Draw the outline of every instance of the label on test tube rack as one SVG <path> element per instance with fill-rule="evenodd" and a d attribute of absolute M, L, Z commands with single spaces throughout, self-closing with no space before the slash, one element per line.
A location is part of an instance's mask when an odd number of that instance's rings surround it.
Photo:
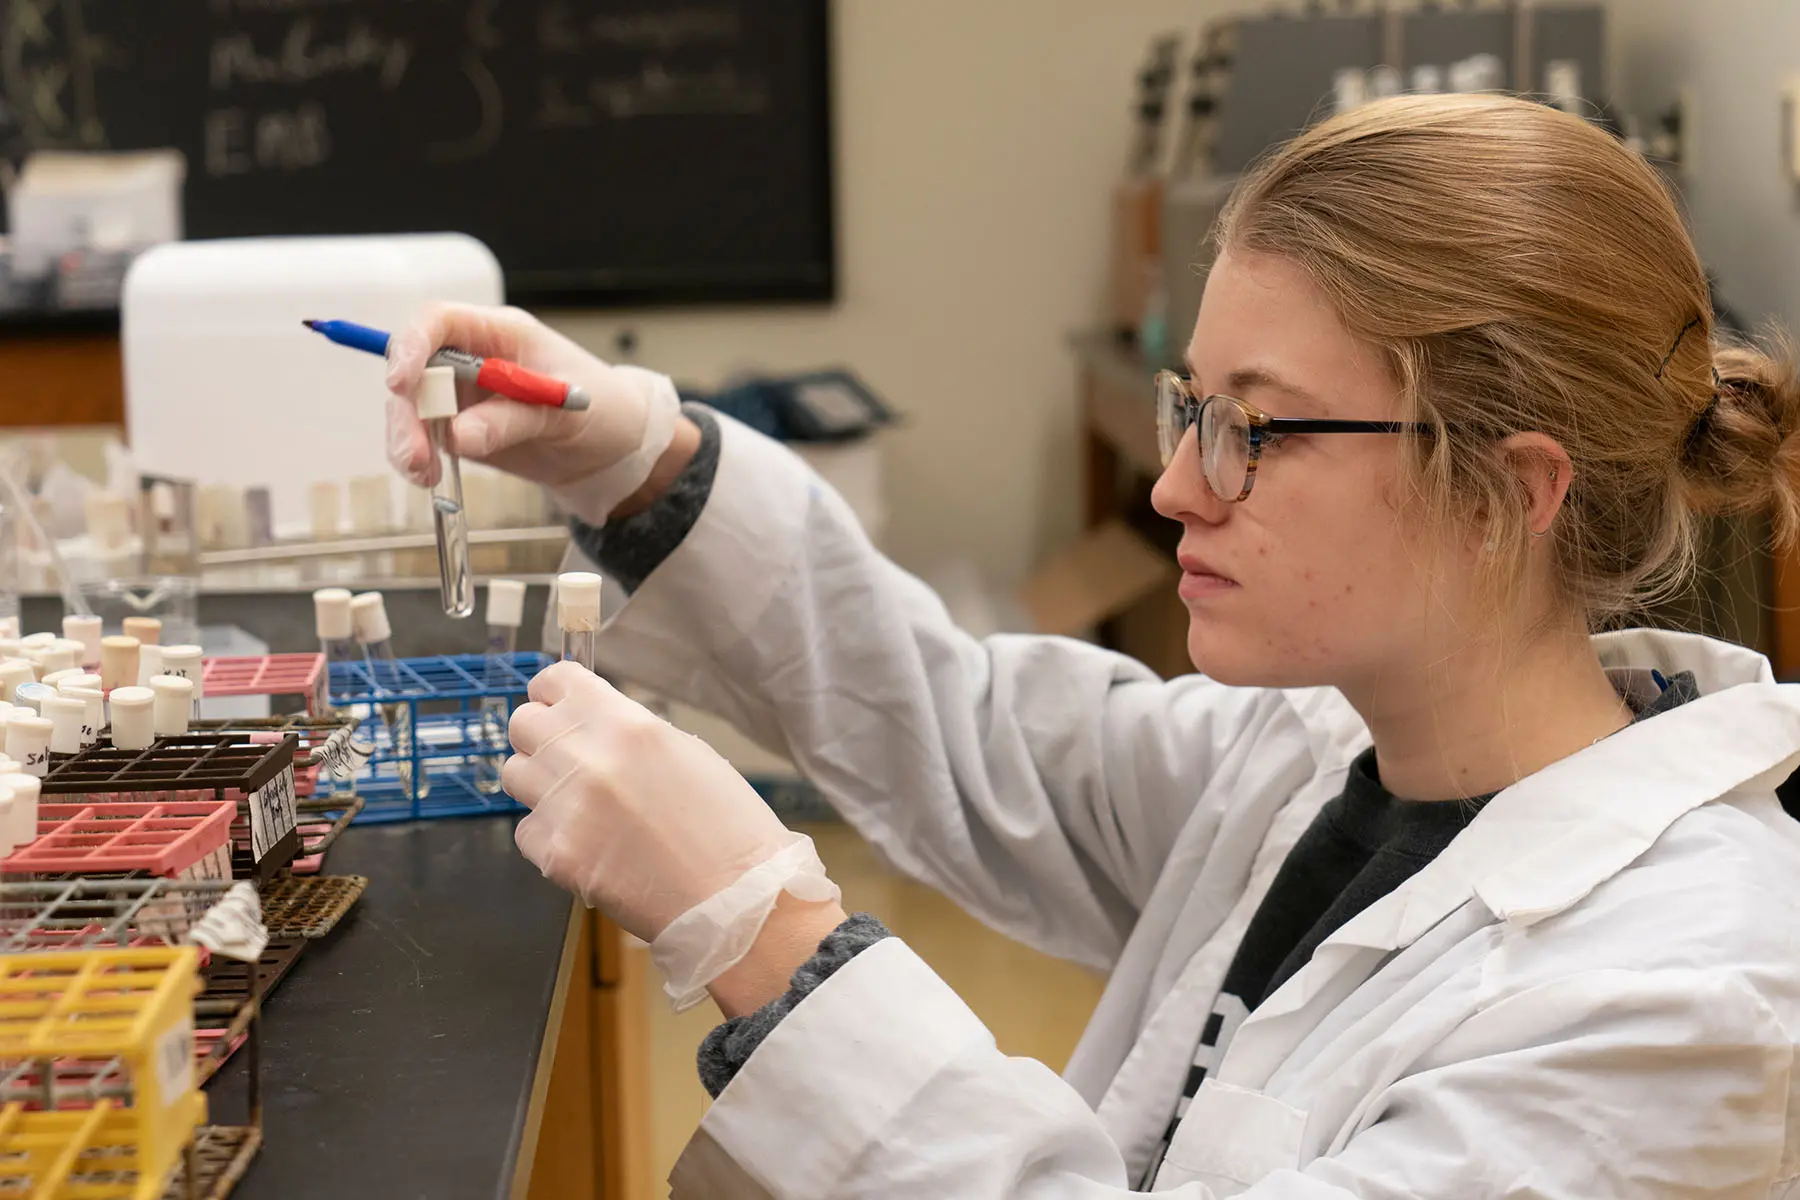
<path fill-rule="evenodd" d="M 285 768 L 259 790 L 250 803 L 252 855 L 259 862 L 297 826 L 294 773 L 291 766 Z"/>

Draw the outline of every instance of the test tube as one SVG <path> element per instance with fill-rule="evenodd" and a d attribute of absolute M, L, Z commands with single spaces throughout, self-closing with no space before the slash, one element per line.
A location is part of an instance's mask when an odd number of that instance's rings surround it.
<path fill-rule="evenodd" d="M 59 694 L 45 697 L 42 702 L 42 716 L 51 722 L 52 730 L 49 751 L 56 754 L 74 755 L 84 747 L 81 740 L 82 729 L 87 707 L 83 699 Z"/>
<path fill-rule="evenodd" d="M 62 619 L 63 637 L 80 642 L 82 647 L 78 657 L 78 665 L 89 668 L 98 666 L 101 660 L 103 628 L 102 620 L 99 616 L 67 615 Z"/>
<path fill-rule="evenodd" d="M 364 657 L 355 639 L 350 592 L 342 588 L 331 587 L 315 590 L 313 594 L 316 633 L 327 667 L 319 682 L 319 694 L 314 697 L 314 709 L 322 715 L 330 712 L 331 667 L 362 663 Z M 339 685 L 353 691 L 358 689 L 347 682 Z"/>
<path fill-rule="evenodd" d="M 14 800 L 11 831 L 5 836 L 16 847 L 34 843 L 38 835 L 38 809 L 41 787 L 38 777 L 19 772 L 0 774 L 0 787 L 12 792 Z"/>
<path fill-rule="evenodd" d="M 191 709 L 192 715 L 197 718 L 201 715 L 202 702 L 204 697 L 203 650 L 196 644 L 165 646 L 162 651 L 163 674 L 188 679 L 194 686 Z"/>
<path fill-rule="evenodd" d="M 465 618 L 474 612 L 475 600 L 460 465 L 451 442 L 451 424 L 458 411 L 454 370 L 449 367 L 430 367 L 425 370 L 418 392 L 418 413 L 424 425 L 434 460 L 428 471 L 440 572 L 440 592 L 445 614 L 455 618 Z"/>
<path fill-rule="evenodd" d="M 20 685 L 36 681 L 36 675 L 31 663 L 21 657 L 0 661 L 0 701 L 8 703 L 16 703 L 15 696 Z"/>
<path fill-rule="evenodd" d="M 23 715 L 39 715 L 43 698 L 57 694 L 57 690 L 39 682 L 21 683 L 16 690 L 14 700 L 16 707 L 15 711 L 23 710 Z"/>
<path fill-rule="evenodd" d="M 16 806 L 13 791 L 0 785 L 0 858 L 10 857 L 16 847 L 10 838 L 17 825 L 15 810 Z"/>
<path fill-rule="evenodd" d="M 398 696 L 406 692 L 405 680 L 391 642 L 391 629 L 382 593 L 366 592 L 352 597 L 351 612 L 356 641 L 361 645 L 380 716 L 387 732 L 395 763 L 397 776 L 405 793 L 416 799 L 423 799 L 429 792 L 429 779 L 421 771 L 415 793 L 413 768 L 416 751 L 412 721 L 412 706 L 402 700 L 381 700 L 382 695 Z"/>
<path fill-rule="evenodd" d="M 69 639 L 58 638 L 36 652 L 36 657 L 32 660 L 38 670 L 40 679 L 44 674 L 77 667 L 83 643 Z"/>
<path fill-rule="evenodd" d="M 154 716 L 155 694 L 151 689 L 129 686 L 115 689 L 109 697 L 111 739 L 113 748 L 123 750 L 145 750 L 150 748 L 156 737 Z"/>
<path fill-rule="evenodd" d="M 137 638 L 141 645 L 159 645 L 163 624 L 160 618 L 135 616 L 125 618 L 122 623 L 122 634 Z"/>
<path fill-rule="evenodd" d="M 109 691 L 121 687 L 136 686 L 138 673 L 140 644 L 136 638 L 122 635 L 103 637 L 101 663 L 102 689 Z"/>
<path fill-rule="evenodd" d="M 152 679 L 149 686 L 154 696 L 153 707 L 154 732 L 157 737 L 176 736 L 187 733 L 194 685 L 191 680 L 175 676 L 161 675 Z"/>
<path fill-rule="evenodd" d="M 101 730 L 105 728 L 104 693 L 99 689 L 98 676 L 89 675 L 73 680 L 67 680 L 58 687 L 59 693 L 63 696 L 83 700 L 85 709 L 81 730 L 81 743 L 84 748 L 94 745 L 98 741 Z"/>
<path fill-rule="evenodd" d="M 522 624 L 526 586 L 519 580 L 495 579 L 488 584 L 487 614 L 488 632 L 485 667 L 486 685 L 490 691 L 498 691 L 513 675 L 511 663 L 516 649 L 518 627 Z M 507 754 L 510 710 L 508 696 L 497 694 L 484 697 L 481 706 L 481 737 L 484 745 L 493 751 L 479 758 L 476 764 L 476 787 L 482 794 L 496 794 L 502 789 L 500 776 Z"/>
<path fill-rule="evenodd" d="M 562 634 L 562 660 L 577 662 L 591 671 L 595 667 L 596 651 L 595 643 L 601 616 L 601 576 L 587 572 L 570 572 L 559 575 L 557 585 L 558 623 Z"/>
<path fill-rule="evenodd" d="M 6 754 L 21 765 L 22 773 L 40 777 L 47 773 L 53 725 L 51 720 L 33 714 L 14 711 L 5 718 Z"/>
<path fill-rule="evenodd" d="M 140 644 L 138 674 L 134 683 L 138 686 L 149 686 L 149 680 L 163 673 L 163 647 L 154 642 Z"/>

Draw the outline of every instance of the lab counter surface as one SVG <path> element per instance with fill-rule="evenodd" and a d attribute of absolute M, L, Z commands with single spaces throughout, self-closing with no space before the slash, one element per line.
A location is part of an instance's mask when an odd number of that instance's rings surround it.
<path fill-rule="evenodd" d="M 597 922 L 518 854 L 513 843 L 514 816 L 353 827 L 327 856 L 327 872 L 368 876 L 367 892 L 336 930 L 309 950 L 268 999 L 263 1022 L 264 1146 L 233 1195 L 243 1200 L 283 1197 L 386 1198 L 526 1197 L 574 1182 L 598 1186 L 600 1084 L 593 1049 L 613 1039 L 593 1029 Z M 239 1053 L 208 1089 L 215 1123 L 242 1120 L 247 1056 Z M 549 1131 L 557 1159 L 582 1161 L 545 1167 Z M 553 1102 L 567 1110 L 545 1118 Z"/>

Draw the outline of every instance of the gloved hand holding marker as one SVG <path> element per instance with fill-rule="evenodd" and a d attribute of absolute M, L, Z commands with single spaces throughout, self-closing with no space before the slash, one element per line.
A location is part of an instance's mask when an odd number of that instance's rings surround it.
<path fill-rule="evenodd" d="M 496 394 L 520 402 L 577 411 L 588 408 L 590 401 L 585 391 L 578 385 L 562 381 L 499 358 L 478 356 L 459 349 L 443 347 L 433 353 L 427 365 L 453 368 L 458 380 L 475 384 Z M 337 344 L 386 357 L 392 336 L 387 332 L 344 320 L 306 320 L 303 324 Z"/>

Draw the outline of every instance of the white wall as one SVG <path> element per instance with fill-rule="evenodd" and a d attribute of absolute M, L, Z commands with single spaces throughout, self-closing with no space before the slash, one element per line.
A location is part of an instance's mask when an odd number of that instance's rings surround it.
<path fill-rule="evenodd" d="M 1683 87 L 1691 90 L 1696 102 L 1689 119 L 1694 134 L 1692 160 L 1682 184 L 1702 258 L 1719 278 L 1721 297 L 1750 321 L 1777 319 L 1789 329 L 1800 333 L 1800 189 L 1786 177 L 1781 154 L 1782 120 L 1780 93 L 1787 81 L 1800 78 L 1800 7 L 1791 0 L 1614 0 L 1609 10 L 1615 89 L 1625 108 L 1645 116 L 1665 110 Z"/>
<path fill-rule="evenodd" d="M 1076 530 L 1079 506 L 1074 371 L 1062 339 L 1070 330 L 1095 323 L 1103 299 L 1110 191 L 1126 156 L 1135 75 L 1151 36 L 1168 28 L 1196 26 L 1225 0 L 838 0 L 835 51 L 841 300 L 833 307 L 570 315 L 556 323 L 597 351 L 610 354 L 618 329 L 639 334 L 638 361 L 704 385 L 737 368 L 795 369 L 838 363 L 852 366 L 906 416 L 908 425 L 891 436 L 888 547 L 902 563 L 918 569 L 952 556 L 969 556 L 1001 584 L 1020 579 L 1040 553 Z"/>

